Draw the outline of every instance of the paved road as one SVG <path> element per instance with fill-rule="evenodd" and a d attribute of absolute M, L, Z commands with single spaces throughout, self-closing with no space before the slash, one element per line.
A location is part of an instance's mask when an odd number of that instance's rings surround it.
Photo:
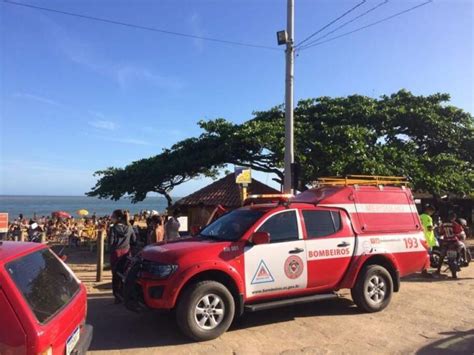
<path fill-rule="evenodd" d="M 218 339 L 202 343 L 193 343 L 179 333 L 172 314 L 147 313 L 140 315 L 129 312 L 120 305 L 114 305 L 110 293 L 110 274 L 102 284 L 95 284 L 90 265 L 85 264 L 72 266 L 90 289 L 88 322 L 96 328 L 90 351 L 97 353 L 143 354 L 147 353 L 166 354 L 214 353 L 223 354 L 247 354 L 251 353 L 272 354 L 314 353 L 318 354 L 333 353 L 416 353 L 424 354 L 451 353 L 474 354 L 474 265 L 462 271 L 458 280 L 443 278 L 438 280 L 426 279 L 416 275 L 403 281 L 401 291 L 395 295 L 389 307 L 381 313 L 367 314 L 361 313 L 353 304 L 347 292 L 341 294 L 347 298 L 325 302 L 289 307 L 245 315 L 228 332 Z"/>

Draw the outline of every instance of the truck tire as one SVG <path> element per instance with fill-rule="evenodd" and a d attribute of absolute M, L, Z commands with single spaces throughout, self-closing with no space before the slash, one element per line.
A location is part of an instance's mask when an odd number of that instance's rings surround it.
<path fill-rule="evenodd" d="M 214 339 L 223 334 L 230 326 L 234 317 L 235 309 L 235 304 L 233 296 L 223 284 L 213 281 L 201 281 L 190 286 L 185 290 L 177 305 L 176 316 L 178 326 L 185 335 L 197 341 L 204 341 Z"/>
<path fill-rule="evenodd" d="M 383 267 L 379 265 L 368 265 L 361 270 L 357 279 L 355 286 L 351 289 L 351 293 L 353 300 L 358 307 L 369 313 L 381 311 L 390 303 L 393 291 L 393 281 L 389 272 Z"/>

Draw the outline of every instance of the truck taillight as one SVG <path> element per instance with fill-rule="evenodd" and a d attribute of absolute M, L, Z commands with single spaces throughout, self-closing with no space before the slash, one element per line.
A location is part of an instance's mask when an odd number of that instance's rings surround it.
<path fill-rule="evenodd" d="M 423 246 L 426 250 L 429 250 L 430 249 L 428 244 L 426 240 L 424 238 L 420 238 L 420 241 Z"/>

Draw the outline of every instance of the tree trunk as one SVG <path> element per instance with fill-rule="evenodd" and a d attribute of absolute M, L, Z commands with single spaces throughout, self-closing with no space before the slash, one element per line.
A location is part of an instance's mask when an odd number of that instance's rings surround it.
<path fill-rule="evenodd" d="M 163 192 L 159 192 L 166 198 L 167 202 L 167 206 L 168 208 L 171 207 L 173 201 L 171 197 L 168 192 L 164 191 Z"/>

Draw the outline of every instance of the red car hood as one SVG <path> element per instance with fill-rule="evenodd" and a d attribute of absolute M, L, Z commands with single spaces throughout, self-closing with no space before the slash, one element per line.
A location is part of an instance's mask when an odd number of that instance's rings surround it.
<path fill-rule="evenodd" d="M 165 243 L 160 243 L 146 246 L 141 253 L 142 259 L 159 262 L 174 262 L 182 256 L 196 253 L 200 253 L 204 259 L 206 255 L 215 256 L 217 255 L 226 247 L 236 242 L 222 241 L 218 241 L 206 239 L 189 238 L 188 239 Z"/>

